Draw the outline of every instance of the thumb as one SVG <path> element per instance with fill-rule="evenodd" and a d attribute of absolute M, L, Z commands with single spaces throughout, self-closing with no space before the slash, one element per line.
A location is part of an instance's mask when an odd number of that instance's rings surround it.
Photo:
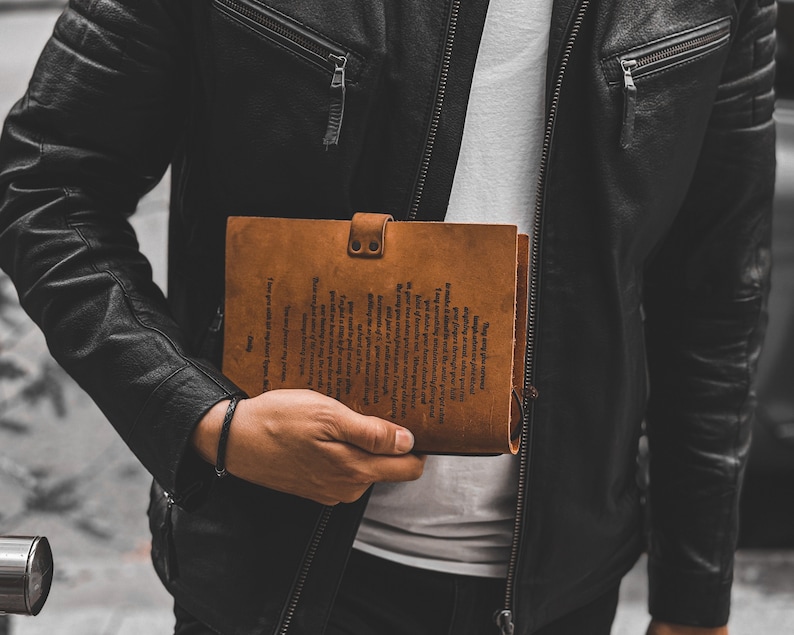
<path fill-rule="evenodd" d="M 339 440 L 358 447 L 372 454 L 394 454 L 399 455 L 409 453 L 414 445 L 414 436 L 408 429 L 377 417 L 362 415 L 350 410 L 350 416 L 339 422 Z"/>

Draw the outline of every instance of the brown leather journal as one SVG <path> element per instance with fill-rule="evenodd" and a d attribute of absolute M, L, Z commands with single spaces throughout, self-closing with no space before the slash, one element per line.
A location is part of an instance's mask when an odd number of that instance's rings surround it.
<path fill-rule="evenodd" d="M 389 215 L 361 213 L 350 221 L 231 217 L 227 227 L 225 324 L 223 371 L 251 396 L 276 388 L 307 388 L 329 395 L 357 411 L 389 420 L 413 430 L 416 452 L 462 454 L 516 453 L 519 445 L 526 337 L 529 240 L 513 226 L 392 221 Z"/>

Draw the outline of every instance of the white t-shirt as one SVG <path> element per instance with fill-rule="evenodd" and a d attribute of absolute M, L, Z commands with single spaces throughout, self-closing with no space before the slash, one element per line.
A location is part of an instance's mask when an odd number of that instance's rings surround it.
<path fill-rule="evenodd" d="M 530 233 L 545 114 L 545 74 L 552 1 L 514 2 L 491 0 L 475 69 L 462 140 L 462 144 L 445 221 L 452 222 L 507 223 L 517 225 L 521 233 Z M 354 546 L 359 550 L 408 565 L 459 574 L 498 577 L 505 576 L 511 547 L 517 491 L 518 457 L 507 455 L 496 457 L 429 456 L 423 476 L 416 482 L 376 484 Z"/>

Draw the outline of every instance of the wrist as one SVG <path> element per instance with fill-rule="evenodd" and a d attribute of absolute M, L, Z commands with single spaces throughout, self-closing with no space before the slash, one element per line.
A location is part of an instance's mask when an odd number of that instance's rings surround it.
<path fill-rule="evenodd" d="M 209 409 L 199 421 L 194 430 L 190 438 L 191 445 L 200 457 L 205 461 L 213 465 L 216 461 L 219 438 L 225 415 L 231 399 L 226 399 L 217 403 Z"/>
<path fill-rule="evenodd" d="M 220 478 L 226 477 L 228 474 L 226 467 L 226 449 L 232 421 L 237 405 L 243 398 L 236 394 L 229 403 L 224 416 L 217 446 L 217 452 L 215 466 L 216 475 Z"/>

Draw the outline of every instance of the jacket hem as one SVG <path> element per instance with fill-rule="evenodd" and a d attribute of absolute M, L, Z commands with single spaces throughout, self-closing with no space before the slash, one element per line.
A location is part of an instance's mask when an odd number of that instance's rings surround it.
<path fill-rule="evenodd" d="M 724 626 L 729 619 L 732 579 L 732 572 L 726 577 L 721 573 L 711 573 L 696 571 L 680 571 L 649 561 L 648 569 L 649 577 L 649 610 L 652 617 L 657 620 L 677 624 L 700 627 L 713 628 Z"/>

